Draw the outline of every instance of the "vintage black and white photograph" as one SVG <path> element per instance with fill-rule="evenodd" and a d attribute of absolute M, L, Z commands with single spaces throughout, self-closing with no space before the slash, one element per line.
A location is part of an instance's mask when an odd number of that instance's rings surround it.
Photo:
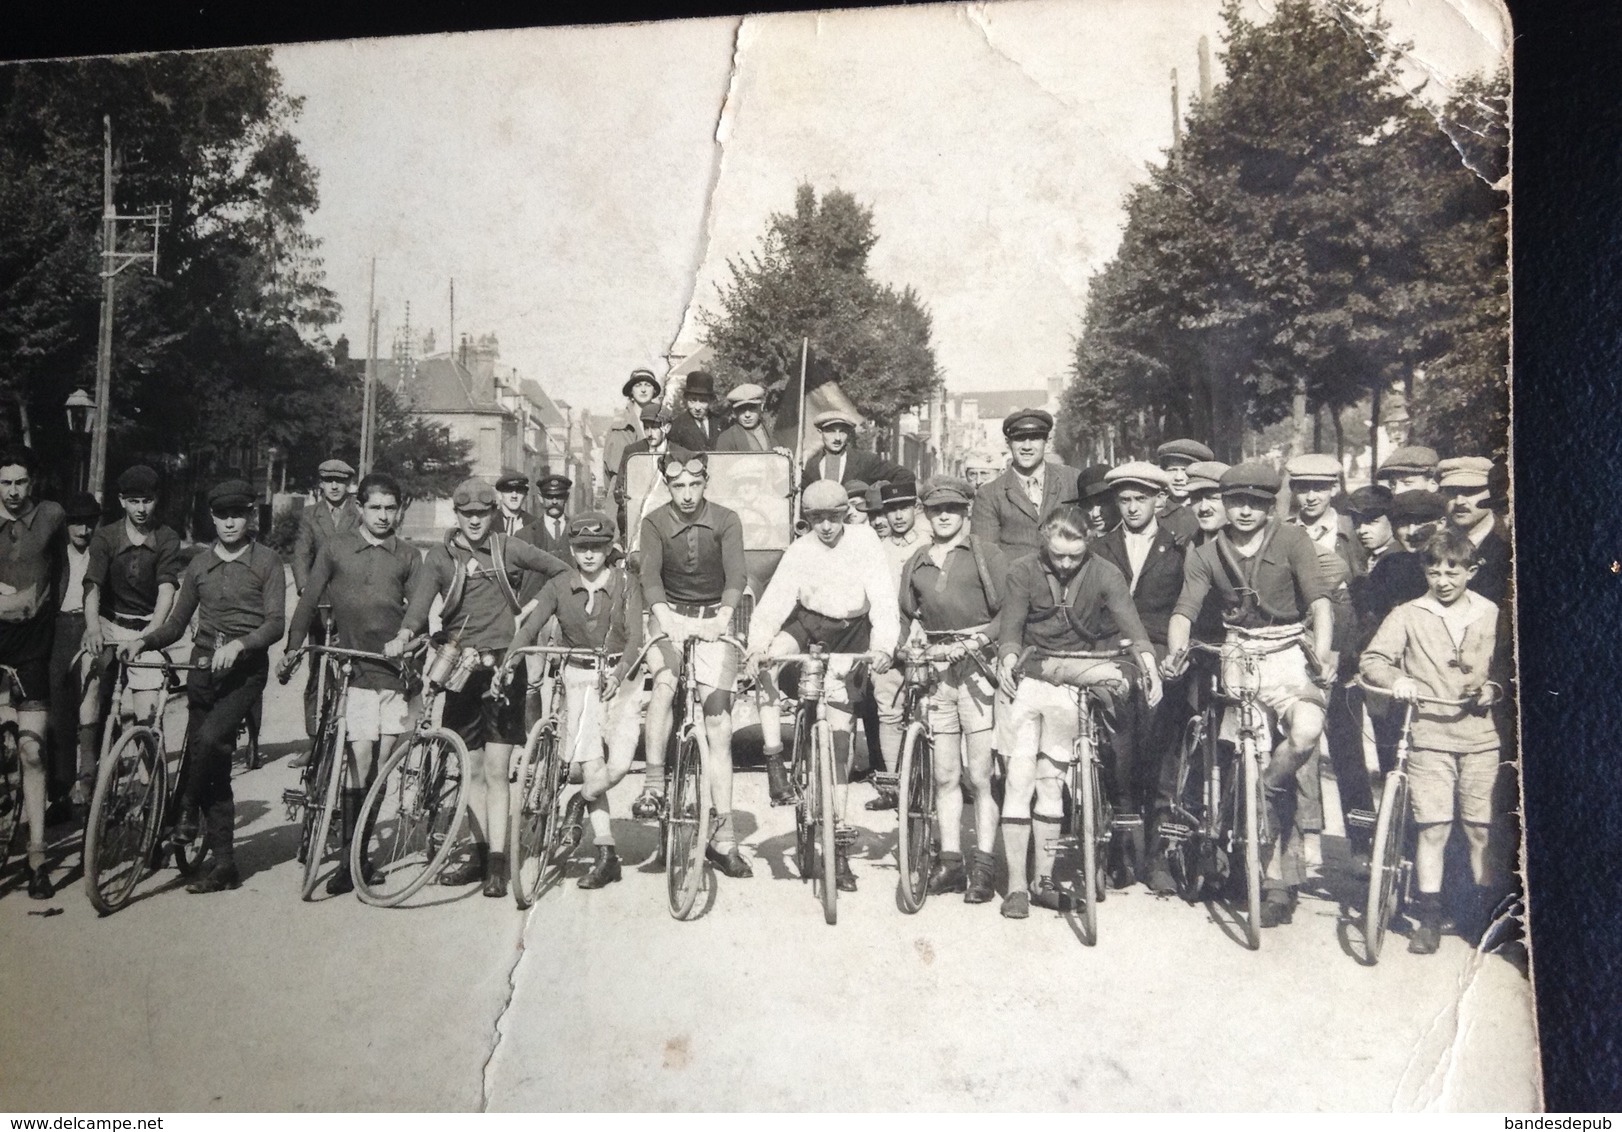
<path fill-rule="evenodd" d="M 0 1012 L 1 1107 L 21 1111 L 1539 1111 L 1542 1106 L 1522 844 L 1509 427 L 1510 21 L 1499 0 L 997 0 L 15 62 L 0 65 Z"/>

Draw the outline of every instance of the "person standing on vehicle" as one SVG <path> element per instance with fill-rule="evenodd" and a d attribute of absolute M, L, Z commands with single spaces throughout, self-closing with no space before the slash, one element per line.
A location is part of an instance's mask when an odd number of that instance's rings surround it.
<path fill-rule="evenodd" d="M 864 654 L 869 668 L 879 677 L 891 669 L 901 627 L 895 581 L 885 549 L 871 529 L 845 523 L 846 491 L 836 480 L 818 480 L 807 486 L 801 497 L 801 515 L 812 527 L 786 550 L 754 611 L 749 628 L 747 671 L 754 672 L 767 657 L 809 652 L 814 645 L 839 654 Z M 833 734 L 834 808 L 837 825 L 844 827 L 852 752 L 851 722 L 860 676 L 852 664 L 831 662 L 824 685 L 827 716 Z M 840 891 L 856 891 L 857 883 L 849 864 L 847 837 L 836 841 L 836 882 Z"/>
<path fill-rule="evenodd" d="M 766 392 L 759 384 L 745 383 L 735 387 L 727 393 L 726 398 L 733 414 L 733 423 L 719 434 L 713 450 L 717 452 L 766 452 L 778 450 L 764 422 L 763 410 Z"/>
<path fill-rule="evenodd" d="M 627 448 L 645 438 L 642 409 L 656 400 L 663 389 L 651 370 L 643 368 L 633 370 L 622 388 L 622 395 L 627 401 L 621 420 L 608 431 L 603 444 L 602 463 L 608 498 L 617 499 L 622 497 L 619 479 L 623 456 Z"/>
<path fill-rule="evenodd" d="M 642 794 L 633 805 L 633 816 L 645 819 L 659 816 L 667 792 L 664 760 L 673 725 L 674 699 L 685 641 L 697 637 L 692 678 L 696 685 L 704 719 L 711 798 L 720 820 L 705 854 L 721 873 L 732 878 L 752 877 L 752 868 L 739 852 L 732 810 L 733 787 L 731 707 L 739 660 L 735 648 L 718 638 L 730 632 L 733 616 L 747 580 L 741 521 L 736 513 L 704 498 L 709 482 L 706 455 L 672 453 L 663 458 L 661 474 L 671 498 L 643 518 L 639 539 L 641 587 L 649 616 L 649 632 L 666 637 L 648 657 L 655 680 L 646 718 L 646 766 Z"/>
<path fill-rule="evenodd" d="M 317 555 L 322 545 L 335 534 L 355 531 L 360 524 L 360 509 L 349 496 L 349 485 L 356 471 L 343 459 L 331 458 L 321 463 L 318 469 L 319 485 L 317 499 L 300 512 L 292 559 L 292 571 L 297 592 L 302 594 Z M 313 739 L 317 732 L 318 679 L 313 665 L 304 692 L 305 735 Z M 325 625 L 318 621 L 312 629 L 314 643 L 326 644 Z M 296 767 L 304 764 L 295 758 L 291 764 Z"/>
<path fill-rule="evenodd" d="M 465 783 L 474 850 L 468 861 L 446 867 L 439 883 L 455 887 L 482 880 L 484 896 L 496 898 L 507 894 L 508 763 L 512 747 L 525 741 L 523 696 L 516 694 L 487 698 L 493 674 L 514 634 L 527 571 L 551 578 L 567 570 L 565 562 L 527 543 L 495 531 L 497 500 L 492 486 L 476 477 L 463 481 L 452 494 L 457 524 L 427 553 L 398 632 L 383 650 L 390 657 L 401 655 L 407 641 L 426 630 L 433 601 L 442 599 L 442 635 L 461 647 L 491 654 L 492 665 L 479 667 L 461 690 L 445 692 L 441 725 L 460 734 L 468 750 L 468 774 Z"/>
<path fill-rule="evenodd" d="M 883 480 L 892 480 L 907 474 L 904 469 L 873 452 L 853 448 L 856 424 L 852 416 L 839 409 L 829 409 L 819 413 L 812 419 L 820 437 L 821 451 L 809 459 L 804 467 L 801 483 L 808 484 L 820 479 L 832 479 L 849 489 L 858 481 L 868 486 Z"/>
<path fill-rule="evenodd" d="M 285 576 L 280 556 L 252 538 L 248 526 L 256 502 L 252 487 L 242 480 L 226 480 L 207 494 L 217 536 L 213 544 L 192 558 L 182 574 L 175 603 L 163 624 L 120 646 L 120 656 L 129 661 L 148 650 L 164 648 L 178 641 L 196 614 L 191 664 L 199 667 L 188 673 L 188 765 L 174 837 L 180 844 L 194 839 L 200 822 L 213 867 L 186 887 L 190 893 L 209 893 L 239 887 L 241 880 L 234 858 L 235 809 L 230 772 L 239 729 L 261 699 L 269 671 L 268 650 L 281 639 L 285 626 Z"/>
<path fill-rule="evenodd" d="M 1041 531 L 1050 516 L 1062 505 L 1080 503 L 1078 470 L 1045 460 L 1054 421 L 1050 413 L 1037 409 L 1021 409 L 1009 415 L 1001 425 L 1012 458 L 1009 468 L 1000 476 L 978 490 L 971 517 L 971 532 L 978 538 L 998 545 L 1010 562 L 1040 550 L 1045 543 Z"/>
<path fill-rule="evenodd" d="M 1281 735 L 1261 775 L 1269 814 L 1262 851 L 1265 873 L 1261 927 L 1290 923 L 1305 872 L 1300 828 L 1296 825 L 1296 776 L 1322 736 L 1326 698 L 1323 686 L 1334 673 L 1332 585 L 1323 572 L 1317 548 L 1303 526 L 1281 522 L 1272 514 L 1281 485 L 1279 473 L 1267 464 L 1252 462 L 1231 467 L 1220 479 L 1228 526 L 1185 556 L 1183 589 L 1168 626 L 1168 655 L 1162 669 L 1172 677 L 1184 671 L 1191 630 L 1211 601 L 1224 619 L 1226 642 L 1256 647 L 1301 636 L 1304 622 L 1310 622 L 1310 644 L 1266 653 L 1258 658 L 1259 705 L 1268 715 L 1272 729 Z"/>
<path fill-rule="evenodd" d="M 966 904 L 987 903 L 993 898 L 998 811 L 991 789 L 994 685 L 984 657 L 992 648 L 1009 566 L 999 547 L 970 535 L 967 523 L 975 489 L 966 481 L 943 476 L 929 481 L 920 493 L 931 540 L 916 549 L 904 565 L 898 588 L 902 618 L 919 626 L 927 637 L 949 635 L 952 645 L 949 665 L 942 670 L 927 706 L 935 747 L 933 765 L 936 807 L 940 822 L 940 854 L 927 882 L 930 894 L 963 891 Z M 976 840 L 965 870 L 961 826 L 964 801 L 960 784 L 966 768 L 973 800 Z"/>
<path fill-rule="evenodd" d="M 357 493 L 363 521 L 357 530 L 336 535 L 322 547 L 293 615 L 278 676 L 284 683 L 299 662 L 299 655 L 321 606 L 331 607 L 334 642 L 340 648 L 379 653 L 396 637 L 422 567 L 422 554 L 396 534 L 403 489 L 391 475 L 373 472 L 361 480 Z M 417 707 L 398 665 L 355 658 L 345 708 L 348 749 L 348 783 L 340 798 L 345 851 L 325 890 L 332 896 L 353 890 L 348 849 L 359 823 L 365 793 L 371 786 L 378 753 L 387 754 L 410 729 Z"/>
<path fill-rule="evenodd" d="M 713 450 L 721 432 L 721 423 L 713 412 L 715 393 L 713 376 L 703 370 L 695 370 L 686 376 L 683 388 L 683 395 L 686 411 L 677 415 L 670 428 L 669 441 L 674 447 L 693 452 L 708 452 Z"/>
<path fill-rule="evenodd" d="M 1168 500 L 1159 518 L 1160 524 L 1185 543 L 1194 538 L 1197 528 L 1187 508 L 1188 484 L 1188 469 L 1195 463 L 1214 462 L 1214 455 L 1209 447 L 1192 439 L 1180 438 L 1167 441 L 1159 446 L 1156 453 L 1156 462 L 1168 475 Z"/>

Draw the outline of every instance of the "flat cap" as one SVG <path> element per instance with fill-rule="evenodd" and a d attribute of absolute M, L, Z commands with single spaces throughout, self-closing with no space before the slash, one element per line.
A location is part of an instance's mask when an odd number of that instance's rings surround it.
<path fill-rule="evenodd" d="M 1007 439 L 1019 436 L 1047 436 L 1051 434 L 1054 421 L 1052 415 L 1042 409 L 1027 408 L 1017 410 L 1006 417 L 1002 425 L 1003 434 Z"/>
<path fill-rule="evenodd" d="M 622 387 L 622 396 L 629 398 L 635 385 L 640 382 L 646 382 L 651 384 L 655 391 L 653 396 L 657 397 L 662 391 L 662 386 L 649 368 L 638 368 L 633 370 Z"/>
<path fill-rule="evenodd" d="M 974 488 L 965 480 L 955 477 L 942 476 L 926 481 L 919 494 L 923 507 L 962 506 L 970 504 L 974 497 Z"/>
<path fill-rule="evenodd" d="M 1488 487 L 1488 478 L 1493 469 L 1493 462 L 1488 458 L 1476 456 L 1464 456 L 1440 461 L 1436 468 L 1440 487 L 1483 488 Z"/>
<path fill-rule="evenodd" d="M 859 508 L 865 512 L 868 508 L 868 497 L 871 487 L 866 481 L 855 479 L 845 482 L 844 487 L 848 500 L 857 504 Z"/>
<path fill-rule="evenodd" d="M 657 423 L 663 426 L 668 425 L 671 420 L 671 416 L 667 408 L 655 400 L 641 407 L 639 417 L 644 424 Z"/>
<path fill-rule="evenodd" d="M 1214 460 L 1214 453 L 1209 447 L 1194 440 L 1185 438 L 1169 440 L 1156 449 L 1156 462 L 1164 467 L 1168 460 L 1182 460 L 1190 463 L 1197 462 L 1208 462 Z"/>
<path fill-rule="evenodd" d="M 766 396 L 766 390 L 762 386 L 752 383 L 745 383 L 734 387 L 726 395 L 726 400 L 735 407 L 751 404 L 763 404 Z"/>
<path fill-rule="evenodd" d="M 567 527 L 567 535 L 570 542 L 597 545 L 605 545 L 613 542 L 617 534 L 616 524 L 613 518 L 604 512 L 595 510 L 581 513 L 571 518 Z"/>
<path fill-rule="evenodd" d="M 530 484 L 529 477 L 513 469 L 504 468 L 495 481 L 495 489 L 500 492 L 519 491 L 528 491 Z"/>
<path fill-rule="evenodd" d="M 457 486 L 453 494 L 453 507 L 458 510 L 478 511 L 494 508 L 497 502 L 494 487 L 477 477 L 470 477 Z"/>
<path fill-rule="evenodd" d="M 850 415 L 839 409 L 829 409 L 818 413 L 813 419 L 814 426 L 820 430 L 832 427 L 844 427 L 854 431 L 856 424 Z"/>
<path fill-rule="evenodd" d="M 574 483 L 569 477 L 555 473 L 543 474 L 537 481 L 536 488 L 539 494 L 543 496 L 567 496 L 570 492 Z"/>
<path fill-rule="evenodd" d="M 1388 488 L 1376 485 L 1360 488 L 1350 494 L 1342 505 L 1342 510 L 1354 518 L 1375 519 L 1390 515 L 1394 496 Z"/>
<path fill-rule="evenodd" d="M 1286 464 L 1285 472 L 1290 481 L 1321 482 L 1338 482 L 1342 474 L 1341 465 L 1335 457 L 1325 454 L 1307 453 L 1292 457 Z"/>
<path fill-rule="evenodd" d="M 1390 474 L 1415 474 L 1432 473 L 1436 470 L 1439 460 L 1437 452 L 1432 448 L 1421 446 L 1405 446 L 1395 449 L 1380 465 L 1376 476 L 1384 476 Z"/>
<path fill-rule="evenodd" d="M 1269 464 L 1258 462 L 1245 462 L 1230 468 L 1220 476 L 1219 485 L 1223 494 L 1244 494 L 1276 496 L 1282 485 L 1279 472 Z"/>
<path fill-rule="evenodd" d="M 1112 489 L 1107 480 L 1107 475 L 1112 468 L 1108 464 L 1092 464 L 1081 469 L 1078 475 L 1078 489 L 1082 499 L 1091 499 L 1109 494 Z"/>
<path fill-rule="evenodd" d="M 1195 462 L 1187 466 L 1186 473 L 1187 487 L 1190 492 L 1220 489 L 1221 476 L 1230 469 L 1230 465 L 1219 461 L 1209 460 Z"/>
<path fill-rule="evenodd" d="M 207 498 L 210 509 L 250 507 L 256 501 L 251 485 L 240 479 L 229 479 L 218 484 L 209 491 Z"/>
<path fill-rule="evenodd" d="M 1104 478 L 1107 485 L 1112 489 L 1128 486 L 1142 487 L 1152 492 L 1164 491 L 1169 485 L 1169 477 L 1158 465 L 1144 461 L 1129 461 L 1106 472 Z"/>
<path fill-rule="evenodd" d="M 344 460 L 335 458 L 322 461 L 318 467 L 318 477 L 323 478 L 334 478 L 341 477 L 345 479 L 353 477 L 356 470 Z"/>
<path fill-rule="evenodd" d="M 116 482 L 117 493 L 124 496 L 155 496 L 158 490 L 160 481 L 158 473 L 148 466 L 138 464 L 130 467 L 120 474 Z"/>
<path fill-rule="evenodd" d="M 88 492 L 78 492 L 69 498 L 64 508 L 66 521 L 70 523 L 93 523 L 101 517 L 102 508 L 93 495 Z"/>
<path fill-rule="evenodd" d="M 824 512 L 845 511 L 849 500 L 849 489 L 838 481 L 830 479 L 819 479 L 806 486 L 802 495 L 802 512 Z"/>
<path fill-rule="evenodd" d="M 918 498 L 916 480 L 909 476 L 895 481 L 883 481 L 878 485 L 880 493 L 881 505 L 885 510 L 911 505 L 917 502 Z"/>
<path fill-rule="evenodd" d="M 1446 512 L 1446 502 L 1438 493 L 1427 490 L 1410 490 L 1396 493 L 1393 497 L 1388 514 L 1394 524 L 1408 524 L 1437 522 L 1443 518 Z"/>

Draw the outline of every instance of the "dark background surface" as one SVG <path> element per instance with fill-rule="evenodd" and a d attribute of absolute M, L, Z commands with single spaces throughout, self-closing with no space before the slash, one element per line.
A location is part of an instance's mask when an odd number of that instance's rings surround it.
<path fill-rule="evenodd" d="M 1622 298 L 1622 8 L 1610 0 L 1511 0 L 1515 29 L 1513 240 L 1515 521 L 1518 564 L 1522 721 L 1534 972 L 1549 1109 L 1622 1110 L 1622 745 L 1616 738 L 1622 711 L 1622 653 L 1617 646 L 1622 578 L 1610 565 L 1622 559 L 1622 525 L 1614 509 L 1622 460 L 1622 415 L 1616 397 Z M 373 5 L 147 3 L 106 10 L 80 3 L 14 5 L 7 13 L 0 59 L 141 50 L 193 48 L 570 23 L 600 23 L 784 9 L 791 5 L 566 3 L 544 5 L 396 3 L 380 14 Z"/>

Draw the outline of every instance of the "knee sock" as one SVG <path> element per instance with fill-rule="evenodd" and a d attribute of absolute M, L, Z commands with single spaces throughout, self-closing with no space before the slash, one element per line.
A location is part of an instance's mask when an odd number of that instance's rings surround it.
<path fill-rule="evenodd" d="M 94 724 L 84 724 L 79 727 L 78 750 L 78 773 L 80 777 L 93 776 L 97 768 L 100 738 L 100 728 Z"/>
<path fill-rule="evenodd" d="M 1031 841 L 1032 823 L 1030 818 L 1005 818 L 1001 820 L 1004 853 L 1008 864 L 1008 889 L 1010 893 L 1027 890 L 1026 871 L 1026 860 Z"/>
<path fill-rule="evenodd" d="M 715 829 L 712 840 L 718 850 L 724 852 L 736 845 L 736 835 L 732 812 L 728 810 L 720 816 Z"/>
<path fill-rule="evenodd" d="M 1034 842 L 1036 870 L 1038 878 L 1051 880 L 1055 864 L 1056 850 L 1054 839 L 1059 835 L 1062 818 L 1035 813 L 1032 819 L 1032 835 Z"/>
<path fill-rule="evenodd" d="M 610 811 L 606 796 L 588 799 L 588 815 L 595 845 L 600 848 L 615 846 L 615 841 L 612 831 Z"/>

